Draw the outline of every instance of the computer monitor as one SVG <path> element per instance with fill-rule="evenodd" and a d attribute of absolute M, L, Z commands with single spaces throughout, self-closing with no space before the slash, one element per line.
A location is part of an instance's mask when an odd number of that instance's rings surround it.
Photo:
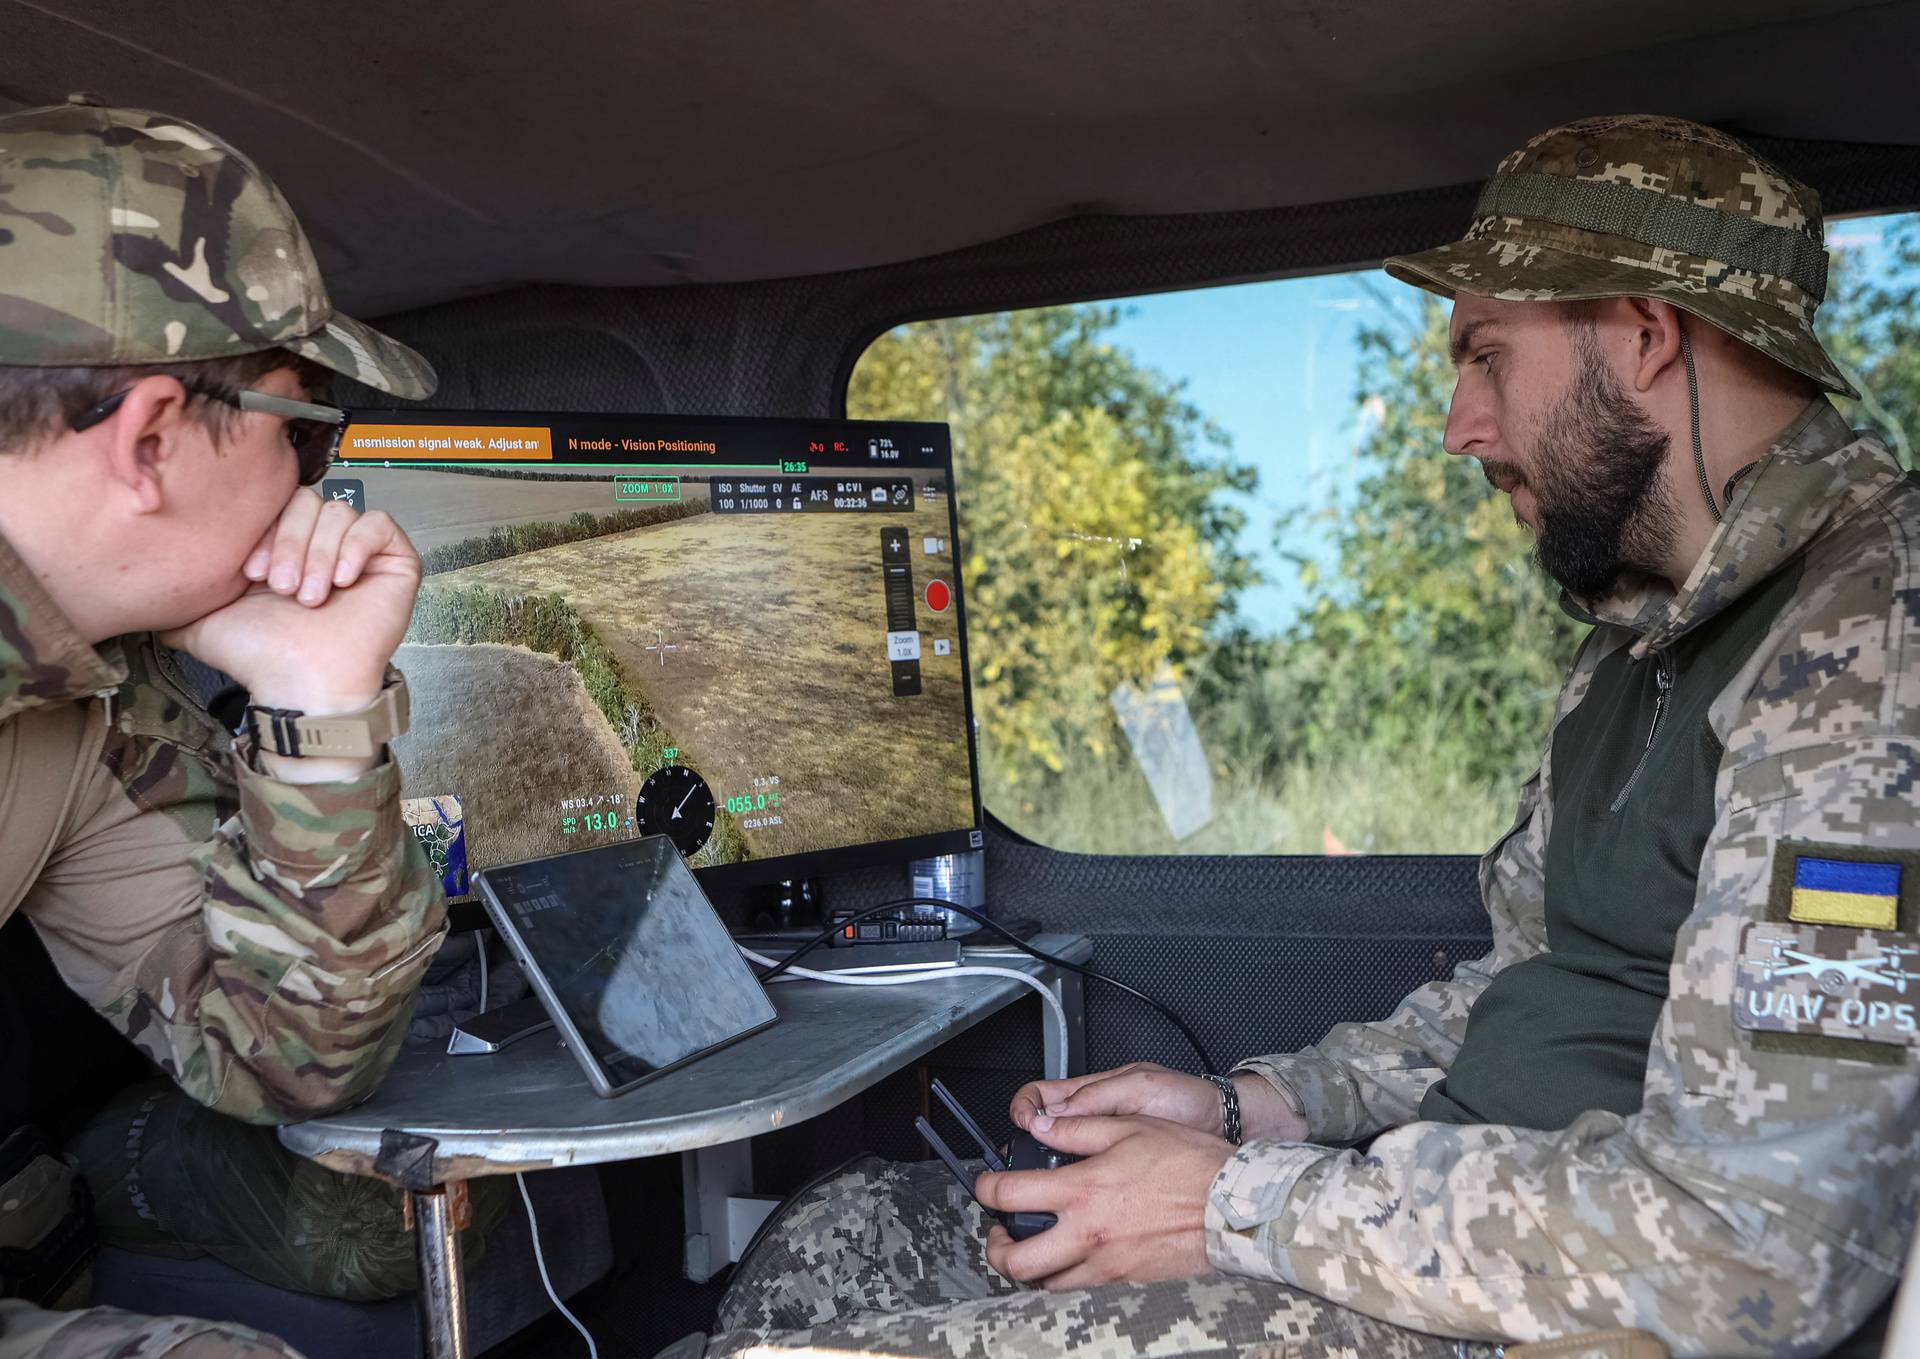
<path fill-rule="evenodd" d="M 710 890 L 962 851 L 982 842 L 948 429 L 940 424 L 632 415 L 406 411 L 356 416 L 320 492 L 394 517 L 420 551 L 426 573 L 408 636 L 397 658 L 412 691 L 412 729 L 396 743 L 408 820 L 441 869 L 450 897 L 467 897 L 471 871 L 656 832 L 671 836 Z"/>

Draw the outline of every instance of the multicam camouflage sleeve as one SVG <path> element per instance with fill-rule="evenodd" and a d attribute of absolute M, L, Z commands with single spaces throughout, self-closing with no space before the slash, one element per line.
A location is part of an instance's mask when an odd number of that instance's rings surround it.
<path fill-rule="evenodd" d="M 1329 1145 L 1355 1142 L 1413 1120 L 1427 1089 L 1445 1074 L 1464 1037 L 1468 1014 L 1479 995 L 1501 970 L 1546 948 L 1544 859 L 1551 818 L 1551 756 L 1522 788 L 1517 817 L 1507 833 L 1479 862 L 1479 884 L 1492 925 L 1494 948 L 1484 957 L 1457 965 L 1451 978 L 1417 988 L 1384 1020 L 1337 1025 L 1321 1042 L 1300 1052 L 1251 1057 L 1234 1069 L 1255 1072 L 1273 1084 L 1305 1120 L 1311 1140 Z M 1576 658 L 1556 704 L 1555 722 L 1580 701 L 1602 649 L 1589 643 Z"/>
<path fill-rule="evenodd" d="M 1210 1257 L 1221 1270 L 1290 1282 L 1396 1324 L 1453 1336 L 1521 1341 L 1622 1324 L 1654 1330 L 1681 1354 L 1825 1354 L 1891 1292 L 1913 1233 L 1920 1154 L 1920 1111 L 1912 1048 L 1920 986 L 1915 910 L 1920 909 L 1920 729 L 1913 698 L 1920 681 L 1920 591 L 1886 584 L 1911 579 L 1911 563 L 1852 573 L 1838 591 L 1878 586 L 1879 601 L 1816 594 L 1737 695 L 1716 794 L 1719 816 L 1701 867 L 1695 910 L 1681 930 L 1638 1114 L 1589 1111 L 1562 1131 L 1417 1123 L 1381 1134 L 1363 1154 L 1272 1142 L 1243 1146 L 1218 1176 L 1207 1212 Z M 1851 916 L 1846 949 L 1803 921 Z"/>
<path fill-rule="evenodd" d="M 114 716 L 69 818 L 86 830 L 68 836 L 23 903 L 65 978 L 199 1102 L 256 1124 L 288 1122 L 336 1109 L 366 1096 L 383 1075 L 404 1035 L 417 985 L 445 930 L 441 887 L 401 819 L 398 768 L 390 761 L 349 782 L 293 786 L 254 771 L 226 750 L 226 736 L 170 681 L 165 657 L 144 643 L 126 649 L 127 675 Z M 98 725 L 98 709 L 71 708 L 71 722 Z"/>
<path fill-rule="evenodd" d="M 369 1094 L 398 1052 L 421 976 L 443 936 L 444 911 L 437 878 L 399 816 L 399 769 L 392 761 L 343 784 L 296 785 L 279 782 L 236 762 L 241 809 L 195 857 L 206 879 L 204 980 L 193 1028 L 184 1032 L 143 994 L 123 1014 L 138 1040 L 139 1017 L 167 1036 L 165 1065 L 183 1087 L 210 1106 L 245 1120 L 275 1122 L 353 1103 Z"/>

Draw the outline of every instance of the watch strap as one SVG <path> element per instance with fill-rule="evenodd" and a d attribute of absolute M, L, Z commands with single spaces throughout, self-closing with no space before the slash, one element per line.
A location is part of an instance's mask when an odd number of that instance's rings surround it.
<path fill-rule="evenodd" d="M 389 665 L 383 689 L 373 702 L 356 712 L 318 717 L 297 710 L 251 705 L 246 710 L 248 728 L 258 749 L 293 758 L 372 758 L 390 742 L 409 728 L 410 700 L 404 677 L 398 669 Z"/>

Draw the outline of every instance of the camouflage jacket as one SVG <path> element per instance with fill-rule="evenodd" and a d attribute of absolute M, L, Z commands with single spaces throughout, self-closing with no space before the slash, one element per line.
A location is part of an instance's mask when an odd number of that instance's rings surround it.
<path fill-rule="evenodd" d="M 1305 1117 L 1315 1144 L 1256 1142 L 1239 1148 L 1215 1181 L 1207 1209 L 1209 1255 L 1219 1269 L 1293 1283 L 1385 1320 L 1447 1336 L 1524 1341 L 1623 1324 L 1659 1332 L 1680 1355 L 1819 1355 L 1850 1333 L 1892 1290 L 1913 1234 L 1920 1183 L 1920 1096 L 1911 1039 L 1893 1032 L 1901 1005 L 1911 1032 L 1913 1004 L 1888 1005 L 1885 1044 L 1811 1033 L 1755 1033 L 1734 1023 L 1744 928 L 1780 918 L 1778 865 L 1807 844 L 1905 866 L 1897 933 L 1831 932 L 1889 962 L 1914 943 L 1920 880 L 1920 490 L 1875 437 L 1857 437 L 1822 399 L 1784 434 L 1750 476 L 1683 587 L 1644 586 L 1603 601 L 1556 705 L 1555 724 L 1577 706 L 1599 661 L 1622 646 L 1646 655 L 1795 561 L 1801 583 L 1757 650 L 1715 700 L 1708 721 L 1723 751 L 1713 792 L 1714 823 L 1698 871 L 1693 910 L 1679 930 L 1637 1113 L 1586 1112 L 1558 1131 L 1416 1121 L 1422 1098 L 1459 1050 L 1471 1007 L 1498 972 L 1546 948 L 1543 866 L 1554 809 L 1552 744 L 1523 791 L 1514 827 L 1480 863 L 1480 885 L 1495 939 L 1492 953 L 1413 993 L 1385 1020 L 1337 1027 L 1317 1047 L 1242 1064 L 1272 1081 Z M 1891 978 L 1906 993 L 1920 969 Z M 1371 1139 L 1364 1154 L 1331 1146 Z"/>
<path fill-rule="evenodd" d="M 0 537 L 0 922 L 19 909 L 31 920 L 66 982 L 202 1103 L 252 1123 L 292 1122 L 352 1103 L 370 1093 L 397 1051 L 420 979 L 443 934 L 444 903 L 424 855 L 402 825 L 399 772 L 391 760 L 354 781 L 296 786 L 262 775 L 231 755 L 229 736 L 193 697 L 166 651 L 149 634 L 114 640 L 96 651 L 76 634 L 6 542 Z"/>

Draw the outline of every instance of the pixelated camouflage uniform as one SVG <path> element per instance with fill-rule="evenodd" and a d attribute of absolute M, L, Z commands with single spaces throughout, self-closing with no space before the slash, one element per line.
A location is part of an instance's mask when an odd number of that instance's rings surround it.
<path fill-rule="evenodd" d="M 299 1353 L 271 1336 L 240 1326 L 186 1317 L 148 1317 L 104 1307 L 80 1312 L 46 1312 L 19 1302 L 0 1299 L 0 1356 L 11 1359 L 97 1359 L 106 1355 L 114 1359 L 301 1359 Z"/>
<path fill-rule="evenodd" d="M 1914 1234 L 1920 1173 L 1920 1096 L 1911 1049 L 1800 1035 L 1757 1035 L 1734 1025 L 1735 971 L 1743 925 L 1773 917 L 1776 861 L 1794 844 L 1863 849 L 1920 872 L 1920 489 L 1875 436 L 1857 436 L 1818 399 L 1738 484 L 1722 522 L 1681 586 L 1630 576 L 1611 597 L 1574 607 L 1593 622 L 1556 704 L 1555 728 L 1582 703 L 1601 663 L 1624 649 L 1637 660 L 1670 646 L 1792 567 L 1798 582 L 1758 646 L 1712 701 L 1702 737 L 1718 744 L 1712 825 L 1672 956 L 1636 1112 L 1589 1111 L 1557 1129 L 1419 1121 L 1422 1101 L 1460 1055 L 1474 1003 L 1505 970 L 1548 951 L 1545 862 L 1555 808 L 1552 738 L 1509 832 L 1480 864 L 1494 951 L 1411 995 L 1383 1021 L 1339 1026 L 1314 1048 L 1242 1064 L 1277 1087 L 1306 1121 L 1311 1143 L 1251 1142 L 1230 1155 L 1204 1209 L 1211 1276 L 1179 1284 L 1111 1285 L 1059 1295 L 1013 1292 L 983 1266 L 981 1217 L 927 1170 L 861 1164 L 802 1198 L 745 1263 L 721 1307 L 709 1355 L 779 1353 L 807 1346 L 939 1359 L 986 1354 L 1448 1354 L 1508 1343 L 1632 1325 L 1658 1334 L 1680 1355 L 1818 1355 L 1850 1335 L 1892 1291 Z M 1655 295 L 1710 321 L 1837 393 L 1852 390 L 1814 338 L 1810 317 L 1825 284 L 1818 199 L 1720 134 L 1671 119 L 1614 117 L 1554 129 L 1505 161 L 1467 241 L 1387 266 L 1424 287 L 1517 299 Z M 1597 183 L 1596 193 L 1554 202 L 1541 177 Z M 1920 931 L 1912 882 L 1903 889 L 1900 930 Z M 668 1353 L 700 1354 L 699 1336 Z"/>
<path fill-rule="evenodd" d="M 900 1165 L 865 1156 L 798 1197 L 744 1262 L 721 1303 L 711 1341 L 695 1334 L 664 1351 L 657 1359 L 726 1359 L 796 1352 L 859 1354 L 915 1359 L 1039 1359 L 1066 1354 L 1138 1359 L 1178 1355 L 1232 1355 L 1252 1359 L 1448 1359 L 1491 1354 L 1491 1346 L 1470 1346 L 1388 1325 L 1285 1285 L 1224 1275 L 1149 1284 L 1112 1284 L 1057 1294 L 1013 1285 L 995 1273 L 985 1260 L 986 1217 L 941 1164 Z"/>
<path fill-rule="evenodd" d="M 1920 1115 L 1911 1053 L 1884 1060 L 1862 1043 L 1768 1042 L 1734 1025 L 1735 965 L 1742 926 L 1768 917 L 1776 856 L 1797 843 L 1865 847 L 1898 860 L 1920 848 L 1920 490 L 1876 437 L 1855 437 L 1823 401 L 1753 472 L 1681 590 L 1646 584 L 1602 602 L 1556 707 L 1556 725 L 1581 702 L 1596 668 L 1617 649 L 1649 656 L 1799 559 L 1800 584 L 1740 673 L 1714 700 L 1708 722 L 1723 751 L 1713 794 L 1716 820 L 1699 867 L 1692 913 L 1680 928 L 1637 1114 L 1590 1111 L 1559 1130 L 1411 1122 L 1460 1050 L 1472 1006 L 1499 973 L 1546 948 L 1544 861 L 1554 814 L 1552 747 L 1525 790 L 1516 826 L 1481 865 L 1481 886 L 1494 928 L 1494 952 L 1412 995 L 1385 1021 L 1338 1027 L 1314 1050 L 1247 1063 L 1291 1097 L 1317 1143 L 1369 1142 L 1365 1156 L 1314 1145 L 1252 1144 L 1239 1150 L 1218 1178 L 1208 1207 L 1209 1255 L 1219 1268 L 1294 1283 L 1392 1321 L 1472 1337 L 1528 1339 L 1617 1324 L 1645 1326 L 1682 1354 L 1820 1354 L 1844 1338 L 1892 1291 L 1914 1232 Z"/>
<path fill-rule="evenodd" d="M 89 647 L 0 537 L 0 920 L 24 911 L 67 982 L 202 1104 L 251 1123 L 285 1122 L 330 1111 L 365 1097 L 385 1071 L 405 1030 L 414 990 L 444 931 L 440 887 L 400 819 L 398 771 L 390 760 L 354 780 L 315 785 L 281 783 L 232 758 L 227 734 L 200 708 L 165 650 L 146 634 Z M 81 101 L 0 117 L 0 365 L 101 367 L 184 362 L 282 348 L 397 396 L 426 396 L 435 376 L 421 356 L 332 309 L 304 232 L 280 193 L 244 156 L 203 128 L 151 111 L 101 108 Z M 110 1312 L 47 1314 L 6 1302 L 0 1353 L 34 1336 L 62 1356 L 286 1354 L 276 1343 L 238 1330 Z"/>

